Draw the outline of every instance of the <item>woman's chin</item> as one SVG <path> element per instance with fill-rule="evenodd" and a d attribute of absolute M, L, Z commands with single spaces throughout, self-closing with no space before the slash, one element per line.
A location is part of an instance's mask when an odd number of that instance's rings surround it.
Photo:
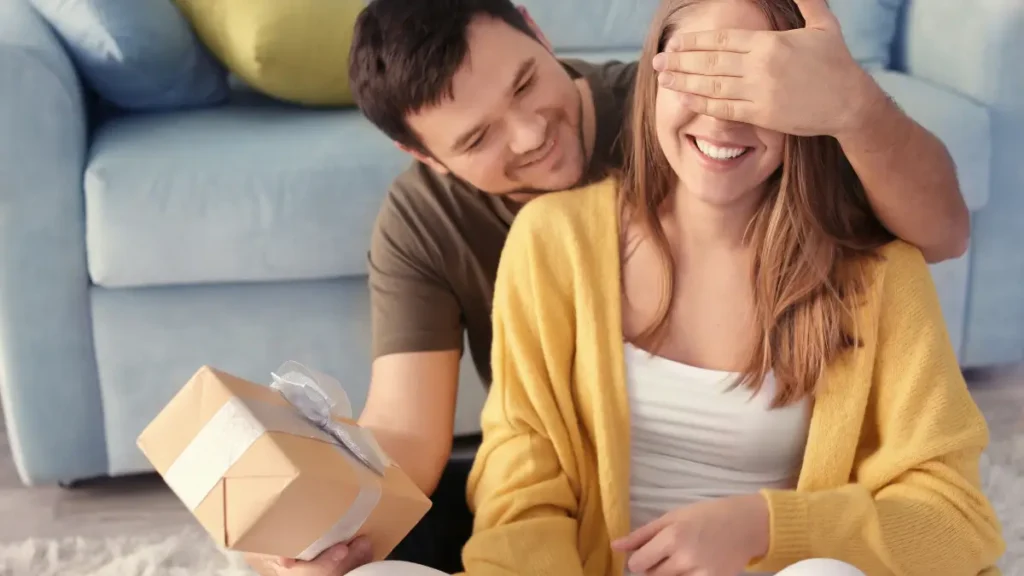
<path fill-rule="evenodd" d="M 718 178 L 713 178 L 711 182 L 706 180 L 692 183 L 683 180 L 684 188 L 684 193 L 703 204 L 720 208 L 741 207 L 746 206 L 757 200 L 759 187 L 747 182 L 723 182 Z"/>

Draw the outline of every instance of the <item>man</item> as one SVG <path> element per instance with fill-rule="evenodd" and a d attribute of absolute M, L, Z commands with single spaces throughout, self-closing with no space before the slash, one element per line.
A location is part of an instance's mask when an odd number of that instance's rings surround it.
<path fill-rule="evenodd" d="M 601 177 L 622 161 L 619 139 L 637 64 L 560 62 L 534 23 L 508 0 L 373 0 L 357 20 L 350 61 L 351 85 L 362 112 L 416 161 L 395 180 L 382 206 L 372 238 L 369 261 L 374 357 L 370 393 L 360 421 L 434 502 L 434 509 L 393 555 L 450 572 L 458 569 L 458 552 L 471 527 L 464 494 L 468 464 L 446 468 L 451 450 L 460 358 L 465 338 L 481 381 L 490 383 L 490 307 L 497 265 L 508 229 L 520 205 L 539 194 L 569 188 Z M 656 60 L 661 82 L 680 93 L 680 104 L 699 112 L 791 133 L 836 136 L 865 185 L 874 209 L 893 233 L 920 247 L 931 262 L 957 256 L 966 249 L 969 221 L 950 158 L 941 142 L 900 112 L 851 57 L 825 0 L 800 0 L 807 28 L 788 32 L 716 31 L 694 35 Z M 311 563 L 253 557 L 249 559 L 264 575 L 337 576 L 369 560 L 366 542 L 358 540 L 331 548 Z"/>

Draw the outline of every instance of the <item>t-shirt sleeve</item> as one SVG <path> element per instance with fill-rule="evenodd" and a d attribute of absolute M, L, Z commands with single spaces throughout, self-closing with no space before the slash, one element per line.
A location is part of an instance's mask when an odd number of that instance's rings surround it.
<path fill-rule="evenodd" d="M 614 93 L 617 101 L 624 102 L 628 102 L 629 95 L 634 87 L 636 79 L 638 64 L 636 61 L 631 62 L 609 61 L 602 64 L 597 67 L 597 74 Z"/>
<path fill-rule="evenodd" d="M 613 93 L 617 101 L 625 103 L 634 87 L 638 68 L 638 61 L 624 62 L 612 59 L 599 64 L 572 58 L 563 61 L 574 74 L 598 79 L 602 85 L 610 89 Z"/>
<path fill-rule="evenodd" d="M 373 230 L 368 258 L 368 279 L 371 304 L 372 328 L 372 358 L 399 353 L 461 349 L 463 336 L 460 308 L 456 296 L 446 278 L 436 242 L 425 236 L 429 229 L 416 221 L 419 215 L 405 207 L 392 193 L 385 199 Z"/>

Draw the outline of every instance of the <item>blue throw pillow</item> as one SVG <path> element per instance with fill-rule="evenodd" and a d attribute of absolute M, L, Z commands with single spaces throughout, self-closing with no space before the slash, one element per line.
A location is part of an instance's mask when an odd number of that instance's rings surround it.
<path fill-rule="evenodd" d="M 103 98 L 120 107 L 132 110 L 161 110 L 217 104 L 225 100 L 228 93 L 226 72 L 199 41 L 187 21 L 171 0 L 29 0 L 61 39 L 85 82 Z"/>
<path fill-rule="evenodd" d="M 845 40 L 854 58 L 866 69 L 886 69 L 890 65 L 892 45 L 896 35 L 897 26 L 904 0 L 829 0 L 829 5 L 840 22 Z"/>

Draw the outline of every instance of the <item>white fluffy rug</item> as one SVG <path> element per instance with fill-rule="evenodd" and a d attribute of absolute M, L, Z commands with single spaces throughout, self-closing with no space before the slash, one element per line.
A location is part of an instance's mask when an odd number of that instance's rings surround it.
<path fill-rule="evenodd" d="M 7 576 L 253 576 L 239 555 L 219 550 L 205 532 L 195 526 L 172 534 L 110 538 L 71 538 L 58 540 L 36 539 L 0 545 L 0 575 Z M 1024 483 L 1020 479 L 1024 474 L 1024 441 L 1016 439 L 994 446 L 984 458 L 982 467 L 985 488 L 1002 520 L 1008 551 L 1000 563 L 1005 576 L 1024 576 Z"/>
<path fill-rule="evenodd" d="M 0 545 L 0 573 L 4 576 L 254 576 L 238 554 L 220 551 L 202 529 L 189 527 L 177 533 L 143 536 L 129 536 L 103 539 L 82 537 L 55 540 L 43 539 L 32 539 L 16 543 Z"/>
<path fill-rule="evenodd" d="M 1007 549 L 999 564 L 1005 576 L 1024 576 L 1024 480 L 1024 437 L 1015 434 L 1011 439 L 993 444 L 988 452 L 983 456 L 981 469 L 983 487 L 1001 521 Z"/>

